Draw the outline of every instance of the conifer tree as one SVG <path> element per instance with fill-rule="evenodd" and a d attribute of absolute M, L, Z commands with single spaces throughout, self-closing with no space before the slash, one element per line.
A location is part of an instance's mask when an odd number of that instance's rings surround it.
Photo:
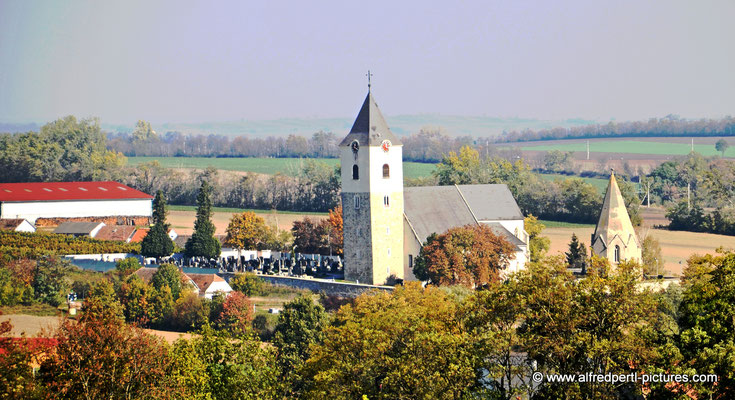
<path fill-rule="evenodd" d="M 194 232 L 192 236 L 187 242 L 185 246 L 185 254 L 189 257 L 199 256 L 209 258 L 215 258 L 219 256 L 221 248 L 220 242 L 214 238 L 215 227 L 211 219 L 212 215 L 211 187 L 207 181 L 203 181 L 197 197 L 197 209 L 196 218 L 194 226 Z"/>
<path fill-rule="evenodd" d="M 570 268 L 580 268 L 584 271 L 586 266 L 587 260 L 587 252 L 586 248 L 584 244 L 579 242 L 577 235 L 573 233 L 571 242 L 569 244 L 569 251 L 565 253 L 567 258 L 567 263 Z"/>
<path fill-rule="evenodd" d="M 161 190 L 159 190 L 156 195 L 153 206 L 153 216 L 152 214 L 153 225 L 141 244 L 141 252 L 144 257 L 164 257 L 172 254 L 175 247 L 173 242 L 168 235 L 169 226 L 166 222 L 167 208 L 165 199 Z"/>

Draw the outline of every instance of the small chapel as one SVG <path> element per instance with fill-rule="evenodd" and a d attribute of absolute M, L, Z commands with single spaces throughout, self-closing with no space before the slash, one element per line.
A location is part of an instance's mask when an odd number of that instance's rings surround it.
<path fill-rule="evenodd" d="M 608 259 L 613 266 L 624 260 L 629 260 L 641 262 L 642 258 L 642 251 L 640 242 L 634 229 L 627 211 L 624 200 L 619 188 L 613 170 L 611 174 L 599 219 L 594 232 L 591 237 L 591 252 L 599 256 Z"/>
<path fill-rule="evenodd" d="M 442 186 L 403 188 L 403 175 L 402 142 L 391 132 L 370 91 L 367 95 L 349 132 L 339 145 L 341 167 L 345 278 L 359 283 L 381 285 L 391 279 L 414 280 L 413 263 L 427 237 L 433 233 L 441 234 L 451 228 L 471 224 L 486 224 L 498 235 L 505 237 L 515 248 L 515 257 L 506 268 L 505 272 L 512 272 L 524 268 L 529 256 L 528 235 L 524 229 L 524 218 L 508 187 L 502 184 Z"/>

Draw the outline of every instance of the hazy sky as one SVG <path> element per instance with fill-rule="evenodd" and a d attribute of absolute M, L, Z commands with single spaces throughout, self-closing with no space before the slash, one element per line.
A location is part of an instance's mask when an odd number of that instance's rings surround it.
<path fill-rule="evenodd" d="M 100 117 L 103 122 L 132 124 L 138 118 L 159 122 L 185 122 L 294 117 L 354 117 L 366 92 L 366 69 L 373 70 L 373 93 L 386 115 L 431 113 L 552 119 L 575 118 L 631 120 L 677 114 L 687 118 L 718 117 L 735 113 L 735 0 L 589 1 L 414 1 L 123 1 L 0 1 L 0 121 L 45 121 L 68 114 Z"/>

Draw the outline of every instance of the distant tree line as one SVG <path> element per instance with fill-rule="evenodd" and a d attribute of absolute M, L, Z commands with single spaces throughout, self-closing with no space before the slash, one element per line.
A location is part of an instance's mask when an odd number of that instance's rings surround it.
<path fill-rule="evenodd" d="M 581 179 L 574 177 L 557 179 L 552 181 L 543 179 L 531 171 L 530 166 L 520 159 L 513 163 L 498 157 L 481 157 L 477 150 L 465 145 L 458 153 L 450 152 L 443 158 L 434 173 L 435 182 L 441 185 L 466 184 L 487 184 L 502 183 L 507 185 L 516 200 L 524 215 L 533 215 L 543 219 L 583 223 L 596 223 L 602 203 L 602 195 L 597 188 Z M 641 223 L 639 208 L 640 202 L 633 184 L 624 177 L 615 175 L 633 224 L 637 225 Z"/>
<path fill-rule="evenodd" d="M 513 131 L 505 132 L 495 140 L 499 143 L 588 138 L 627 137 L 675 137 L 679 136 L 690 137 L 723 136 L 735 136 L 735 118 L 729 116 L 719 119 L 708 119 L 690 120 L 682 119 L 675 115 L 669 115 L 660 119 L 652 118 L 647 121 L 613 122 L 566 128 L 558 127 L 549 129 Z"/>
<path fill-rule="evenodd" d="M 300 157 L 307 158 L 339 158 L 338 146 L 342 137 L 330 132 L 317 131 L 310 137 L 299 136 L 254 138 L 243 136 L 230 137 L 219 135 L 183 134 L 179 132 L 167 132 L 162 135 L 157 134 L 146 121 L 139 121 L 133 133 L 108 133 L 107 148 L 128 156 L 193 157 L 263 157 L 286 158 Z M 461 146 L 478 144 L 471 136 L 451 137 L 439 129 L 425 128 L 416 133 L 400 138 L 404 145 L 403 152 L 404 160 L 420 162 L 438 162 L 446 151 L 458 151 Z M 484 140 L 479 144 L 485 148 L 490 144 L 490 140 Z"/>

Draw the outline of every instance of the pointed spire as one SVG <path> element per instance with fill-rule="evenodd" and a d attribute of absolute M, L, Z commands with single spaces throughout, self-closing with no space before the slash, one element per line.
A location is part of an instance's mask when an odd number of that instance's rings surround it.
<path fill-rule="evenodd" d="M 384 140 L 389 140 L 392 145 L 402 145 L 400 141 L 390 130 L 371 93 L 369 92 L 366 97 L 355 121 L 349 133 L 340 144 L 340 146 L 347 146 L 356 139 L 361 146 L 380 146 Z"/>
<path fill-rule="evenodd" d="M 637 237 L 626 208 L 624 200 L 613 171 L 612 171 L 605 196 L 603 201 L 602 208 L 599 219 L 592 238 L 592 244 L 594 248 L 597 241 L 601 240 L 605 248 L 608 247 L 611 241 L 615 236 L 619 236 L 627 247 L 632 244 L 639 247 Z"/>

